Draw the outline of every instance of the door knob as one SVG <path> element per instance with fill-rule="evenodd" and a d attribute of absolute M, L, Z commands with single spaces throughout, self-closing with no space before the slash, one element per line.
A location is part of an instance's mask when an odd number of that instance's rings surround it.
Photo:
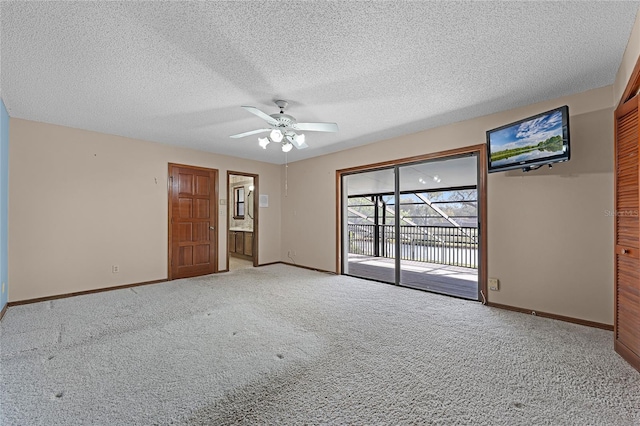
<path fill-rule="evenodd" d="M 629 252 L 630 251 L 626 249 L 622 249 L 621 252 L 621 254 L 628 254 Z"/>
<path fill-rule="evenodd" d="M 215 230 L 215 227 L 213 226 L 209 226 L 210 231 L 211 230 Z"/>

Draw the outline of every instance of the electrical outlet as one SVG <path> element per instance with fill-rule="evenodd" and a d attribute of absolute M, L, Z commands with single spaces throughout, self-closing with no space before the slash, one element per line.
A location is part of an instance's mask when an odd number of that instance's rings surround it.
<path fill-rule="evenodd" d="M 499 280 L 496 278 L 489 278 L 488 280 L 489 288 L 490 290 L 495 291 L 499 291 Z"/>
<path fill-rule="evenodd" d="M 119 266 L 117 265 L 112 265 L 112 273 L 119 273 Z"/>

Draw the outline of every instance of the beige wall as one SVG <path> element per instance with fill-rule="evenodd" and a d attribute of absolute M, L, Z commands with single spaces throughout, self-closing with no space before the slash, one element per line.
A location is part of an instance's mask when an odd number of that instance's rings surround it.
<path fill-rule="evenodd" d="M 632 72 L 640 55 L 640 14 L 638 14 L 629 40 L 618 71 L 614 84 L 613 97 L 613 101 L 616 106 L 618 104 L 625 89 Z"/>
<path fill-rule="evenodd" d="M 280 195 L 281 171 L 280 166 L 81 130 L 12 118 L 10 124 L 9 251 L 9 302 L 167 278 L 168 199 L 167 182 L 169 162 L 219 169 L 219 195 L 226 198 L 226 170 L 260 174 L 260 193 L 270 195 L 269 207 L 260 209 L 259 259 L 261 263 L 280 261 Z M 224 270 L 226 263 L 226 232 L 219 232 L 219 268 Z M 217 229 L 226 229 L 226 208 L 221 208 Z M 118 264 L 120 273 L 113 274 L 110 266 Z"/>
<path fill-rule="evenodd" d="M 283 190 L 282 217 L 282 258 L 287 259 L 288 253 L 295 253 L 294 260 L 301 265 L 334 271 L 336 262 L 336 203 L 335 170 L 485 143 L 486 130 L 565 104 L 570 108 L 572 140 L 572 158 L 570 162 L 524 174 L 519 171 L 490 174 L 488 180 L 488 275 L 501 279 L 501 290 L 488 295 L 489 301 L 609 324 L 613 322 L 612 218 L 605 214 L 613 207 L 612 85 L 579 94 L 433 129 L 337 153 L 288 164 L 288 191 Z"/>

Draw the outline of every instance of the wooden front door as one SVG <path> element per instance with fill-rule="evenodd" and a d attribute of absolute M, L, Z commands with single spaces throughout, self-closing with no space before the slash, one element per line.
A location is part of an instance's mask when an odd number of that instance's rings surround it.
<path fill-rule="evenodd" d="M 639 155 L 640 141 L 639 134 L 638 95 L 619 106 L 615 114 L 615 226 L 615 350 L 640 371 L 640 229 L 639 225 L 640 195 Z"/>
<path fill-rule="evenodd" d="M 170 164 L 169 169 L 170 190 L 169 199 L 169 278 L 173 279 L 210 274 L 217 271 L 217 202 L 218 170 Z"/>

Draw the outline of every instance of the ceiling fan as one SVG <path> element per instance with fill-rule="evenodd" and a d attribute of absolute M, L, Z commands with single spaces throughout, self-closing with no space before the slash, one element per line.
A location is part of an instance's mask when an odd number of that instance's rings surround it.
<path fill-rule="evenodd" d="M 281 112 L 269 115 L 254 107 L 250 106 L 241 106 L 246 110 L 261 118 L 267 122 L 271 127 L 254 130 L 229 136 L 232 138 L 239 138 L 265 132 L 270 132 L 269 136 L 258 138 L 259 144 L 264 150 L 269 143 L 273 142 L 282 144 L 282 152 L 289 152 L 294 146 L 298 149 L 303 149 L 309 147 L 305 142 L 305 135 L 296 133 L 298 131 L 307 131 L 338 132 L 338 127 L 336 123 L 299 123 L 293 116 L 283 113 L 289 103 L 283 100 L 276 100 L 275 103 Z"/>

